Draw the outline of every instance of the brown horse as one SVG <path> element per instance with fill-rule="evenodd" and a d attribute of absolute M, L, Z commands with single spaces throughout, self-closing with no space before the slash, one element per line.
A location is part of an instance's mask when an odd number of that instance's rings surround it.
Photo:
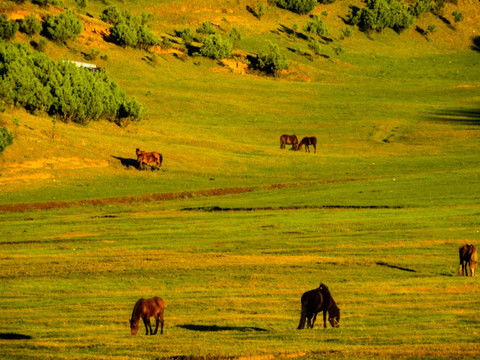
<path fill-rule="evenodd" d="M 470 269 L 471 276 L 475 276 L 475 271 L 477 266 L 477 262 L 478 256 L 476 248 L 473 244 L 465 244 L 459 248 L 460 266 L 459 271 L 459 275 L 463 275 L 468 276 L 468 270 L 467 265 L 469 265 Z"/>
<path fill-rule="evenodd" d="M 280 147 L 281 149 L 285 149 L 285 145 L 287 144 L 291 144 L 292 146 L 292 150 L 295 150 L 298 144 L 298 139 L 296 135 L 285 135 L 285 134 L 280 137 Z"/>
<path fill-rule="evenodd" d="M 149 335 L 149 328 L 150 330 L 150 335 L 154 335 L 158 332 L 159 322 L 161 325 L 161 329 L 160 334 L 163 334 L 164 320 L 164 313 L 165 303 L 160 297 L 154 297 L 146 300 L 142 298 L 137 301 L 134 307 L 130 321 L 131 334 L 135 336 L 138 331 L 140 318 L 142 318 L 146 329 L 146 335 Z M 152 334 L 152 329 L 150 319 L 152 316 L 155 317 L 156 323 L 156 327 L 154 332 Z"/>
<path fill-rule="evenodd" d="M 140 167 L 143 168 L 143 164 L 148 164 L 146 165 L 154 166 L 160 169 L 163 159 L 162 155 L 156 152 L 148 152 L 142 151 L 137 148 L 136 151 L 137 158 L 137 162 L 138 162 Z"/>
<path fill-rule="evenodd" d="M 323 311 L 324 328 L 326 328 L 326 314 L 328 311 L 328 320 L 332 327 L 339 327 L 340 323 L 340 310 L 337 306 L 327 286 L 321 283 L 319 288 L 308 291 L 303 294 L 301 300 L 301 304 L 302 306 L 300 322 L 297 329 L 304 329 L 305 325 L 305 321 L 307 318 L 307 328 L 313 328 L 316 318 L 318 312 Z"/>
<path fill-rule="evenodd" d="M 305 151 L 306 151 L 310 152 L 309 147 L 311 145 L 313 145 L 314 149 L 314 153 L 316 153 L 317 138 L 315 137 L 304 137 L 300 142 L 296 148 L 297 151 L 301 150 L 302 146 L 305 145 Z"/>

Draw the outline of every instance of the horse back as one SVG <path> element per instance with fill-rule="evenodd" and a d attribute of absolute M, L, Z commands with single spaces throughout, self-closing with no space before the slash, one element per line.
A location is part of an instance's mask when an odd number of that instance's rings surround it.
<path fill-rule="evenodd" d="M 466 261 L 467 262 L 471 260 L 473 257 L 476 262 L 478 256 L 477 251 L 474 245 L 472 244 L 466 244 L 462 246 L 459 249 L 460 262 Z"/>
<path fill-rule="evenodd" d="M 325 306 L 324 302 L 324 298 L 322 294 L 318 289 L 314 289 L 306 292 L 303 294 L 301 299 L 302 307 L 309 313 L 317 313 L 323 310 L 324 310 Z"/>
<path fill-rule="evenodd" d="M 154 316 L 159 313 L 163 313 L 165 306 L 164 300 L 158 297 L 154 297 L 149 299 L 142 299 L 144 298 L 139 299 L 135 305 L 132 316 L 132 318 L 149 317 Z"/>

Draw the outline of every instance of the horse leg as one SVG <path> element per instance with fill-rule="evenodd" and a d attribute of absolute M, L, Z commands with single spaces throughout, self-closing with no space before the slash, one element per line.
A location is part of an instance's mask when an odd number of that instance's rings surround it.
<path fill-rule="evenodd" d="M 307 329 L 310 329 L 311 327 L 311 322 L 312 314 L 308 314 L 307 317 Z"/>
<path fill-rule="evenodd" d="M 326 321 L 326 315 L 327 311 L 325 309 L 323 312 L 323 316 L 324 328 L 327 328 Z"/>
<path fill-rule="evenodd" d="M 313 145 L 314 149 L 314 153 L 316 153 L 316 145 L 315 144 Z"/>
<path fill-rule="evenodd" d="M 142 318 L 146 329 L 146 335 L 149 335 L 149 328 L 148 328 L 150 324 L 150 321 L 146 316 Z M 150 330 L 151 332 L 151 329 Z"/>
<path fill-rule="evenodd" d="M 313 329 L 315 321 L 316 321 L 317 313 L 314 313 L 313 319 L 311 324 L 311 328 Z"/>
<path fill-rule="evenodd" d="M 161 331 L 160 334 L 163 334 L 164 322 L 163 309 L 159 314 L 159 318 L 161 327 Z"/>
<path fill-rule="evenodd" d="M 154 316 L 156 323 L 156 325 L 155 330 L 152 335 L 158 334 L 157 333 L 159 325 L 159 314 L 157 314 Z"/>

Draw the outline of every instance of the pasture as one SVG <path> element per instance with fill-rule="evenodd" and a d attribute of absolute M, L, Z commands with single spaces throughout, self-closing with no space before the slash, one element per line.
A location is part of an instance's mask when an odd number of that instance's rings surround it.
<path fill-rule="evenodd" d="M 348 52 L 338 57 L 327 47 L 328 55 L 311 61 L 291 50 L 286 50 L 294 68 L 283 79 L 228 72 L 215 61 L 196 58 L 179 59 L 170 54 L 153 54 L 99 42 L 92 32 L 67 47 L 49 43 L 46 52 L 54 58 L 79 56 L 87 44 L 95 44 L 109 59 L 97 61 L 124 88 L 148 108 L 144 121 L 122 129 L 106 121 L 82 126 L 52 122 L 50 118 L 10 108 L 0 116 L 16 134 L 15 142 L 0 157 L 0 187 L 0 358 L 11 359 L 316 359 L 333 357 L 355 359 L 475 359 L 480 352 L 480 284 L 477 277 L 458 277 L 458 247 L 467 242 L 480 246 L 479 72 L 480 54 L 470 48 L 471 36 L 459 31 L 462 45 L 455 45 L 448 30 L 438 27 L 444 42 L 427 41 L 413 30 L 400 35 L 388 31 L 372 40 L 359 33 L 343 43 Z M 289 26 L 300 19 L 283 11 L 268 11 L 264 21 L 253 23 L 246 15 L 213 13 L 204 2 L 178 2 L 163 1 L 153 8 L 156 29 L 172 34 L 172 24 L 189 24 L 192 16 L 230 17 L 242 26 L 247 52 L 275 40 L 285 50 L 307 45 L 278 31 L 280 23 Z M 301 294 L 324 282 L 341 310 L 341 327 L 323 329 L 318 318 L 315 329 L 298 331 Z M 155 336 L 131 335 L 128 321 L 137 299 L 161 296 L 166 302 L 164 334 Z M 279 136 L 293 134 L 318 138 L 316 154 L 280 149 Z M 141 171 L 135 167 L 135 148 L 163 154 L 161 171 Z M 202 7 L 204 12 L 173 12 L 177 3 Z M 91 12 L 96 16 L 104 8 L 92 1 Z M 125 6 L 134 8 L 139 1 L 127 1 Z M 19 126 L 10 125 L 10 118 L 17 117 Z M 175 13 L 162 23 L 161 15 Z M 336 19 L 331 9 L 328 21 Z"/>

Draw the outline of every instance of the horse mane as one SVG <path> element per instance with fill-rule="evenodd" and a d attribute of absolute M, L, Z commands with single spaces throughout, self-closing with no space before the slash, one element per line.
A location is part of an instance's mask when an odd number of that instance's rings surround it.
<path fill-rule="evenodd" d="M 319 287 L 319 289 L 327 303 L 327 311 L 330 313 L 338 313 L 339 309 L 331 294 L 329 289 L 328 288 L 325 284 L 321 283 Z"/>
<path fill-rule="evenodd" d="M 132 320 L 135 322 L 137 322 L 138 321 L 140 317 L 139 312 L 139 307 L 143 299 L 139 299 L 136 303 L 133 309 L 131 319 Z"/>

